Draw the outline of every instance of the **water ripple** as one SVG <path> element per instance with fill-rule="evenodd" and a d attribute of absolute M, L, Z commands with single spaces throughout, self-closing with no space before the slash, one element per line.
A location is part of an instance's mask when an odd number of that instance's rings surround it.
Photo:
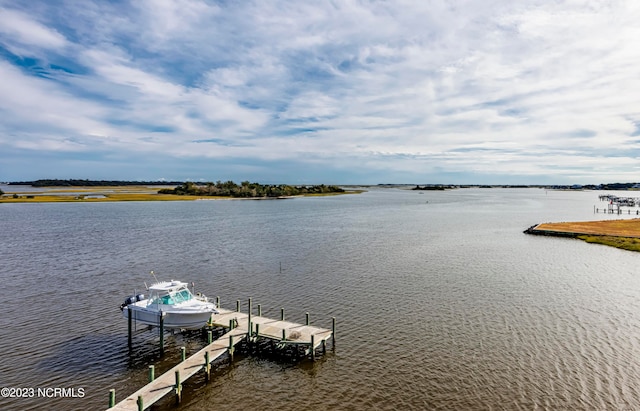
<path fill-rule="evenodd" d="M 0 319 L 1 377 L 16 387 L 85 387 L 86 397 L 47 399 L 47 409 L 101 409 L 106 405 L 108 390 L 115 387 L 119 400 L 145 383 L 148 364 L 156 364 L 156 375 L 177 363 L 180 345 L 194 353 L 204 342 L 197 335 L 166 335 L 167 354 L 160 359 L 157 331 L 137 332 L 131 353 L 127 348 L 126 324 L 117 308 L 125 296 L 151 282 L 151 268 L 162 277 L 194 281 L 199 292 L 221 297 L 224 306 L 233 308 L 238 298 L 245 310 L 249 296 L 265 315 L 278 317 L 283 306 L 288 319 L 301 322 L 309 311 L 313 324 L 329 328 L 332 316 L 337 318 L 337 345 L 318 361 L 295 364 L 238 355 L 233 365 L 220 360 L 208 385 L 201 375 L 187 382 L 183 405 L 178 409 L 199 410 L 237 408 L 274 409 L 283 407 L 314 410 L 393 409 L 570 409 L 640 409 L 640 342 L 640 282 L 636 254 L 570 240 L 524 236 L 521 230 L 537 222 L 589 219 L 594 193 L 545 192 L 541 190 L 468 190 L 426 193 L 378 189 L 362 195 L 274 202 L 229 201 L 153 203 L 2 205 L 0 211 L 5 313 Z M 3 399 L 2 409 L 40 409 L 43 403 L 26 399 Z M 155 409 L 175 409 L 169 397 Z"/>

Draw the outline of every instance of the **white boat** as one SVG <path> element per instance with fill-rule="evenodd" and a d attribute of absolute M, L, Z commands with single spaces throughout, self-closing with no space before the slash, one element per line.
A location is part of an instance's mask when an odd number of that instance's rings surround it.
<path fill-rule="evenodd" d="M 213 314 L 218 312 L 214 303 L 208 301 L 207 297 L 200 294 L 194 295 L 189 289 L 187 283 L 172 280 L 167 282 L 159 282 L 149 286 L 149 295 L 146 299 L 143 294 L 127 297 L 121 307 L 124 318 L 128 319 L 130 309 L 133 321 L 154 326 L 160 326 L 160 315 L 164 316 L 163 326 L 167 329 L 199 329 L 203 327 Z"/>

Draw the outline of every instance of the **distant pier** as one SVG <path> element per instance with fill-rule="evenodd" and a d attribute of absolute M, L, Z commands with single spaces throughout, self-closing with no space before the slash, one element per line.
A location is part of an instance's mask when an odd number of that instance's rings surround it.
<path fill-rule="evenodd" d="M 305 325 L 286 321 L 284 307 L 280 313 L 280 319 L 272 319 L 262 316 L 261 305 L 257 305 L 257 315 L 253 316 L 251 299 L 249 299 L 247 313 L 240 312 L 240 301 L 236 301 L 236 311 L 218 308 L 219 314 L 212 314 L 210 321 L 203 329 L 207 332 L 207 345 L 187 359 L 185 349 L 181 347 L 182 361 L 156 379 L 153 365 L 149 366 L 149 383 L 126 398 L 116 404 L 116 392 L 112 389 L 109 393 L 109 411 L 144 410 L 170 393 L 174 393 L 177 404 L 181 400 L 182 382 L 201 371 L 205 373 L 206 380 L 209 381 L 212 362 L 226 354 L 232 362 L 236 345 L 242 342 L 259 347 L 261 342 L 268 341 L 274 350 L 283 350 L 290 348 L 303 351 L 304 355 L 315 361 L 318 348 L 325 354 L 328 339 L 335 347 L 335 317 L 332 318 L 332 329 L 326 329 L 310 325 L 309 313 L 305 313 Z M 221 329 L 227 332 L 213 340 L 212 329 Z M 163 337 L 161 334 L 161 351 Z M 131 319 L 128 328 L 131 330 Z"/>
<path fill-rule="evenodd" d="M 624 214 L 622 207 L 630 207 L 626 210 L 628 215 L 634 214 L 630 208 L 640 206 L 640 198 L 630 197 L 620 197 L 613 195 L 605 194 L 607 195 L 599 195 L 600 201 L 608 201 L 607 208 L 599 208 L 594 205 L 594 213 L 619 214 L 617 215 Z M 635 210 L 635 215 L 640 215 L 640 210 Z"/>

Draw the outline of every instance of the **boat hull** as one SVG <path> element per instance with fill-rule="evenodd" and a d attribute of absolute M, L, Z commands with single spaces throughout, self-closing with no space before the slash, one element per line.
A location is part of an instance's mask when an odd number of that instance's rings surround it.
<path fill-rule="evenodd" d="M 123 308 L 123 314 L 124 318 L 128 318 L 128 311 L 131 310 L 132 320 L 138 323 L 154 326 L 159 326 L 161 312 L 164 314 L 163 328 L 167 329 L 200 329 L 209 321 L 211 314 L 217 312 L 211 303 L 211 307 L 199 307 L 198 310 L 185 308 L 171 308 L 161 311 L 131 304 Z"/>

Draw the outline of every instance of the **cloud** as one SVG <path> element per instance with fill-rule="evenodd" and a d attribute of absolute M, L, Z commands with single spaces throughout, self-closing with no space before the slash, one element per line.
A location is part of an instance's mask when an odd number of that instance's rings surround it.
<path fill-rule="evenodd" d="M 223 161 L 243 181 L 247 163 L 270 164 L 260 176 L 282 176 L 273 164 L 299 165 L 296 175 L 321 182 L 324 176 L 344 175 L 345 181 L 366 176 L 391 176 L 425 182 L 424 178 L 458 178 L 476 182 L 516 173 L 518 178 L 580 182 L 633 179 L 639 144 L 637 137 L 640 116 L 635 99 L 640 86 L 637 70 L 640 6 L 633 2 L 602 3 L 523 1 L 453 2 L 361 1 L 297 3 L 285 2 L 118 1 L 53 4 L 36 0 L 26 3 L 0 2 L 0 76 L 5 79 L 0 86 L 0 152 L 20 152 L 24 159 L 41 151 L 72 156 L 80 152 L 101 162 L 100 173 L 109 172 L 109 159 L 118 153 L 136 153 L 137 161 L 149 161 L 150 173 L 159 173 L 152 158 L 163 157 L 177 176 L 199 163 L 203 179 L 218 179 L 210 160 Z M 126 178 L 126 167 L 114 162 L 113 173 Z M 69 160 L 68 174 L 85 172 L 72 167 L 78 162 Z M 231 167 L 235 160 L 244 167 Z"/>
<path fill-rule="evenodd" d="M 14 50 L 19 50 L 30 47 L 55 50 L 64 48 L 67 44 L 66 39 L 54 29 L 47 27 L 24 13 L 7 8 L 0 8 L 0 19 L 2 23 L 0 26 L 0 34 L 7 39 L 4 43 L 10 46 L 14 46 Z"/>

